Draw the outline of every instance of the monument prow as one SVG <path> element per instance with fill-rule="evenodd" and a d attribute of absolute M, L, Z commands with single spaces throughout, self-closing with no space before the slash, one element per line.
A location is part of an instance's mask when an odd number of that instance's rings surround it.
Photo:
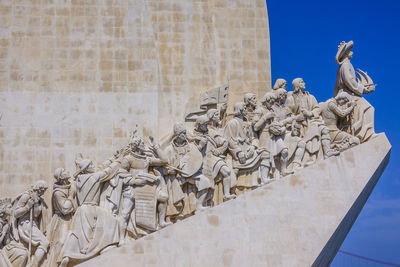
<path fill-rule="evenodd" d="M 119 248 L 111 250 L 99 256 L 78 265 L 83 267 L 98 266 L 203 266 L 326 266 L 331 262 L 389 161 L 391 146 L 385 134 L 377 134 L 373 139 L 345 151 L 338 156 L 329 158 L 297 172 L 247 193 L 239 196 L 235 199 L 213 207 L 138 240 L 132 241 Z"/>

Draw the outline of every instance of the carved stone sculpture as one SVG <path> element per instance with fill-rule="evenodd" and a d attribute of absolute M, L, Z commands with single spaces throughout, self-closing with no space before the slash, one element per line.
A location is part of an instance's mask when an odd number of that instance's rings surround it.
<path fill-rule="evenodd" d="M 203 153 L 203 162 L 202 171 L 204 175 L 215 182 L 219 182 L 219 179 L 222 179 L 223 186 L 224 200 L 229 200 L 235 198 L 236 196 L 231 194 L 231 171 L 226 162 L 226 154 L 228 146 L 228 142 L 223 137 L 223 133 L 216 127 L 208 128 L 209 121 L 212 121 L 214 126 L 219 123 L 219 111 L 215 109 L 210 109 L 207 114 L 208 115 L 197 118 L 194 134 L 199 141 L 198 149 Z"/>
<path fill-rule="evenodd" d="M 167 216 L 173 221 L 177 219 L 181 219 L 193 214 L 196 210 L 200 210 L 207 205 L 207 202 L 210 197 L 209 190 L 212 190 L 214 186 L 213 180 L 208 178 L 201 173 L 202 159 L 202 155 L 195 144 L 189 142 L 186 130 L 186 126 L 182 123 L 176 123 L 173 128 L 174 134 L 170 144 L 163 153 L 163 158 L 168 159 L 169 167 L 168 165 L 167 179 L 168 193 L 169 197 L 168 202 Z"/>
<path fill-rule="evenodd" d="M 44 258 L 49 248 L 49 242 L 45 235 L 48 221 L 48 209 L 42 197 L 48 187 L 47 183 L 45 181 L 39 180 L 32 186 L 31 190 L 29 190 L 17 197 L 15 201 L 13 216 L 16 221 L 17 231 L 13 232 L 14 237 L 17 241 L 21 241 L 29 247 L 29 252 L 31 252 L 34 247 L 36 248 L 32 263 L 33 266 L 39 266 L 41 262 Z"/>
<path fill-rule="evenodd" d="M 234 118 L 229 121 L 225 127 L 224 134 L 224 138 L 228 141 L 229 147 L 229 151 L 233 159 L 233 169 L 237 178 L 239 171 L 247 171 L 259 169 L 259 175 L 262 183 L 266 183 L 269 179 L 270 165 L 270 153 L 264 148 L 259 148 L 258 141 L 254 136 L 252 127 L 246 120 L 247 110 L 244 102 L 237 102 L 234 107 Z M 250 182 L 246 185 L 250 188 L 255 186 L 254 182 Z"/>
<path fill-rule="evenodd" d="M 9 267 L 25 267 L 28 261 L 28 251 L 22 243 L 16 241 L 13 236 L 12 231 L 12 226 L 10 222 L 11 217 L 10 216 L 12 212 L 11 199 L 0 199 L 0 266 Z"/>
<path fill-rule="evenodd" d="M 78 169 L 74 176 L 76 179 L 78 207 L 73 218 L 71 228 L 63 249 L 63 258 L 60 266 L 67 266 L 70 260 L 79 261 L 93 257 L 103 250 L 110 246 L 116 246 L 119 242 L 119 227 L 118 220 L 110 213 L 106 209 L 99 207 L 100 196 L 102 184 L 106 182 L 113 177 L 119 166 L 120 162 L 112 162 L 107 168 L 96 172 L 93 162 L 88 159 L 78 158 L 76 162 Z"/>
<path fill-rule="evenodd" d="M 337 150 L 342 151 L 346 149 L 356 145 L 360 143 L 360 140 L 356 137 L 339 128 L 343 125 L 342 121 L 347 120 L 355 108 L 356 102 L 351 100 L 351 96 L 347 93 L 343 91 L 339 93 L 336 97 L 332 98 L 325 102 L 320 104 L 322 111 L 322 116 L 324 120 L 326 125 L 329 129 L 330 138 L 333 145 Z"/>
<path fill-rule="evenodd" d="M 273 171 L 274 177 L 289 174 L 286 172 L 288 163 L 288 149 L 284 141 L 286 130 L 285 124 L 287 119 L 291 120 L 286 115 L 289 116 L 289 112 L 285 114 L 285 118 L 284 120 L 280 120 L 277 115 L 272 108 L 277 100 L 274 92 L 269 92 L 264 95 L 261 101 L 263 105 L 264 109 L 264 113 L 258 120 L 254 127 L 255 130 L 261 132 L 259 133 L 260 139 L 260 145 L 265 148 L 270 152 L 271 158 L 271 166 Z M 284 113 L 284 110 L 279 110 L 278 113 Z M 277 110 L 281 108 L 276 107 Z"/>
<path fill-rule="evenodd" d="M 286 80 L 285 80 L 281 78 L 277 79 L 273 87 L 273 90 L 276 90 L 281 88 L 286 90 L 287 88 L 287 84 Z"/>
<path fill-rule="evenodd" d="M 261 103 L 258 103 L 256 94 L 252 93 L 246 93 L 244 96 L 244 102 L 246 106 L 246 111 L 247 115 L 246 116 L 246 120 L 249 122 L 253 129 L 254 129 L 254 126 L 259 118 L 262 116 L 263 110 Z M 254 131 L 254 136 L 255 138 L 259 138 L 258 132 Z"/>
<path fill-rule="evenodd" d="M 54 177 L 56 181 L 53 186 L 52 201 L 52 218 L 50 223 L 47 237 L 50 243 L 50 248 L 47 259 L 47 267 L 57 266 L 57 262 L 61 262 L 61 251 L 71 225 L 72 217 L 77 206 L 76 199 L 76 191 L 75 184 L 71 184 L 70 180 L 71 178 L 69 172 L 62 168 L 55 169 Z"/>
<path fill-rule="evenodd" d="M 305 149 L 306 145 L 305 141 L 302 139 L 301 134 L 302 130 L 301 132 L 302 127 L 301 124 L 294 121 L 291 127 L 291 131 L 287 131 L 285 135 L 284 140 L 285 143 L 288 148 L 288 158 L 289 162 L 291 165 L 291 171 L 295 171 L 301 168 L 303 164 L 302 164 L 305 153 Z"/>
<path fill-rule="evenodd" d="M 340 92 L 346 92 L 351 95 L 351 99 L 357 103 L 351 119 L 351 130 L 352 134 L 360 139 L 361 143 L 366 141 L 375 134 L 374 127 L 374 108 L 370 105 L 368 101 L 363 98 L 363 94 L 369 94 L 375 90 L 375 84 L 373 84 L 372 80 L 364 71 L 358 70 L 359 78 L 356 77 L 356 73 L 353 66 L 350 61 L 353 55 L 352 49 L 354 44 L 353 41 L 346 42 L 342 41 L 338 47 L 338 51 L 335 58 L 336 62 L 339 66 L 336 75 L 336 81 L 334 91 L 334 97 Z"/>
<path fill-rule="evenodd" d="M 129 173 L 131 176 L 125 183 L 122 194 L 121 206 L 120 211 L 122 219 L 121 228 L 121 235 L 125 237 L 126 232 L 130 218 L 133 223 L 133 228 L 136 237 L 140 236 L 141 229 L 152 231 L 157 230 L 157 225 L 164 227 L 170 224 L 165 221 L 167 205 L 168 193 L 166 183 L 160 172 L 153 168 L 153 175 L 149 170 L 154 167 L 167 166 L 167 161 L 159 158 L 158 155 L 162 153 L 157 144 L 152 145 L 151 150 L 146 147 L 144 141 L 141 137 L 134 136 L 130 142 L 130 150 L 128 154 L 122 158 L 121 168 Z M 133 206 L 135 209 L 133 213 Z"/>
<path fill-rule="evenodd" d="M 321 110 L 314 96 L 305 90 L 305 83 L 302 78 L 297 78 L 292 81 L 293 92 L 289 92 L 286 103 L 287 107 L 291 110 L 294 115 L 298 115 L 302 114 L 304 118 L 303 122 L 305 126 L 304 140 L 306 143 L 306 150 L 309 156 L 309 159 L 306 165 L 312 165 L 318 158 L 319 152 L 323 153 L 325 158 L 339 154 L 335 151 L 332 151 L 330 147 L 330 141 L 329 132 L 320 116 Z"/>

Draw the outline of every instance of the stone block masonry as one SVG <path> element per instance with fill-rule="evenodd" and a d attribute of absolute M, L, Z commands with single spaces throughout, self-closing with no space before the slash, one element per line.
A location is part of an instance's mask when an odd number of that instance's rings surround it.
<path fill-rule="evenodd" d="M 130 132 L 139 124 L 139 133 L 161 137 L 170 132 L 175 121 L 183 120 L 184 103 L 199 96 L 200 92 L 228 83 L 230 87 L 229 106 L 240 100 L 244 92 L 255 92 L 260 96 L 270 88 L 270 56 L 268 18 L 265 0 L 220 0 L 216 1 L 174 0 L 153 1 L 109 0 L 24 0 L 10 1 L 5 0 L 0 3 L 0 196 L 16 196 L 38 179 L 44 179 L 51 183 L 55 168 L 64 167 L 74 172 L 73 160 L 76 153 L 81 152 L 100 163 L 128 141 Z"/>

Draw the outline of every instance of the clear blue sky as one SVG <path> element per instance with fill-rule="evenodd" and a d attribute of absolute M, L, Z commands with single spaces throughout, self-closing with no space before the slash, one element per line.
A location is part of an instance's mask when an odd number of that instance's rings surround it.
<path fill-rule="evenodd" d="M 385 132 L 392 145 L 391 159 L 388 166 L 343 244 L 341 249 L 369 257 L 400 264 L 400 153 L 398 149 L 400 142 L 400 88 L 399 84 L 400 72 L 400 0 L 337 0 L 333 1 L 267 0 L 270 26 L 272 79 L 283 78 L 290 84 L 293 78 L 300 77 L 304 78 L 307 89 L 321 102 L 333 96 L 333 90 L 337 65 L 334 60 L 338 44 L 342 41 L 353 40 L 355 44 L 352 62 L 355 67 L 367 71 L 377 85 L 375 92 L 366 97 L 375 108 L 375 124 L 376 132 Z M 343 255 L 338 254 L 331 266 L 342 266 Z M 364 266 L 361 261 L 355 261 L 350 266 Z"/>

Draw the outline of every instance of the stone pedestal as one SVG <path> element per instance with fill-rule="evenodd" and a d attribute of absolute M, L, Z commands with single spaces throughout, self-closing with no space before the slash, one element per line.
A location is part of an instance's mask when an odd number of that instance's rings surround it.
<path fill-rule="evenodd" d="M 391 146 L 383 133 L 372 140 L 344 152 L 340 156 L 321 161 L 292 175 L 242 195 L 236 199 L 207 210 L 139 240 L 131 242 L 120 248 L 114 249 L 100 256 L 79 265 L 83 267 L 100 266 L 130 266 L 134 264 L 138 266 L 298 266 L 326 266 L 331 262 L 374 187 L 389 161 Z"/>

